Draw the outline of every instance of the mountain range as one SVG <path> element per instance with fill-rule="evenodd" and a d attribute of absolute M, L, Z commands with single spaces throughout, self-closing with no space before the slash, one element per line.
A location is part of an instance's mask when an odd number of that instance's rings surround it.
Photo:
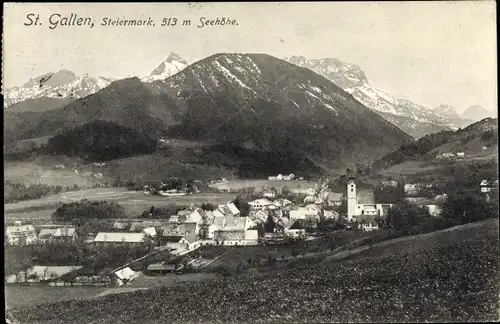
<path fill-rule="evenodd" d="M 416 138 L 444 130 L 455 129 L 465 126 L 473 122 L 477 118 L 463 118 L 457 115 L 456 116 L 450 115 L 445 111 L 428 109 L 409 100 L 395 98 L 381 90 L 374 87 L 370 84 L 365 74 L 359 66 L 353 65 L 334 58 L 316 59 L 308 59 L 302 56 L 293 56 L 284 59 L 289 62 L 309 69 L 325 77 L 352 95 L 357 100 L 406 132 Z"/>
<path fill-rule="evenodd" d="M 241 162 L 250 168 L 260 169 L 264 172 L 277 171 L 294 171 L 301 165 L 304 170 L 313 166 L 320 169 L 350 165 L 355 161 L 368 161 L 412 141 L 411 137 L 359 102 L 351 95 L 325 78 L 312 71 L 265 54 L 221 54 L 209 56 L 177 72 L 169 67 L 176 66 L 178 60 L 171 56 L 150 76 L 174 74 L 164 80 L 158 80 L 146 83 L 137 78 L 132 78 L 114 81 L 104 88 L 88 96 L 74 100 L 62 107 L 39 112 L 33 111 L 16 112 L 7 110 L 5 114 L 5 141 L 50 136 L 99 120 L 109 122 L 143 133 L 152 138 L 164 137 L 177 138 L 218 146 L 223 154 L 238 154 L 246 157 Z M 215 157 L 209 163 L 220 163 Z"/>
<path fill-rule="evenodd" d="M 472 106 L 460 115 L 455 107 L 443 104 L 435 109 L 429 109 L 405 99 L 397 99 L 370 84 L 364 72 L 358 66 L 344 62 L 334 58 L 320 59 L 310 59 L 300 56 L 293 56 L 284 60 L 299 66 L 307 68 L 323 76 L 352 95 L 357 100 L 415 138 L 419 138 L 427 134 L 449 129 L 456 129 L 487 117 L 491 117 L 492 113 L 479 106 Z M 62 70 L 55 73 L 48 73 L 29 80 L 21 87 L 6 89 L 4 103 L 12 111 L 41 111 L 60 107 L 72 100 L 85 97 L 109 85 L 114 80 L 110 78 L 98 77 L 88 77 L 78 78 L 72 71 Z M 140 78 L 141 82 L 150 83 L 165 79 L 185 69 L 190 64 L 177 54 L 173 52 L 148 75 Z M 41 101 L 32 101 L 41 98 Z"/>
<path fill-rule="evenodd" d="M 4 90 L 4 105 L 8 108 L 18 103 L 28 100 L 32 100 L 40 98 L 62 99 L 71 100 L 84 97 L 94 93 L 107 86 L 113 81 L 111 78 L 103 77 L 93 77 L 85 75 L 84 77 L 77 77 L 73 72 L 66 70 L 61 70 L 54 73 L 47 73 L 31 79 L 22 86 Z"/>

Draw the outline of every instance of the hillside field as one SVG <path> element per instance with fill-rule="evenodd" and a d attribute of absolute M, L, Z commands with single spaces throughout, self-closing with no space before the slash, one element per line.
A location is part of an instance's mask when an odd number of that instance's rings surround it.
<path fill-rule="evenodd" d="M 259 179 L 255 180 L 236 180 L 230 181 L 226 183 L 220 183 L 209 185 L 211 187 L 223 190 L 238 190 L 253 187 L 258 190 L 268 189 L 273 187 L 276 188 L 283 188 L 287 187 L 288 189 L 303 188 L 305 189 L 310 188 L 315 188 L 317 185 L 317 183 L 313 181 L 301 180 L 274 180 Z"/>
<path fill-rule="evenodd" d="M 174 284 L 168 287 L 156 288 L 126 294 L 112 295 L 92 300 L 71 301 L 53 304 L 17 308 L 12 310 L 13 317 L 24 323 L 126 323 L 137 321 L 144 323 L 196 323 L 200 322 L 221 323 L 235 322 L 242 323 L 339 322 L 385 322 L 494 321 L 499 319 L 499 259 L 498 218 L 478 223 L 469 224 L 421 236 L 414 236 L 385 243 L 383 248 L 376 247 L 342 260 L 301 260 L 291 263 L 285 268 L 268 269 L 262 273 L 255 272 L 236 278 Z"/>

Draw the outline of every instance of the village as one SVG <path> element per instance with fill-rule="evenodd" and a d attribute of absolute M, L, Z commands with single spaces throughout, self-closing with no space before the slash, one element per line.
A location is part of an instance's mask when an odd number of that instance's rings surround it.
<path fill-rule="evenodd" d="M 86 286 L 117 287 L 126 286 L 142 276 L 172 275 L 199 271 L 222 256 L 212 255 L 208 257 L 199 251 L 211 247 L 241 248 L 251 246 L 279 246 L 286 243 L 317 240 L 321 232 L 328 231 L 335 235 L 335 231 L 354 231 L 369 232 L 379 230 L 393 205 L 403 198 L 406 202 L 425 209 L 431 217 L 439 217 L 447 195 L 442 192 L 438 183 L 399 183 L 395 181 L 381 181 L 377 191 L 360 186 L 352 179 L 345 184 L 344 190 L 333 191 L 324 183 L 315 187 L 290 190 L 270 186 L 261 190 L 255 190 L 246 196 L 254 199 L 246 201 L 239 200 L 217 205 L 207 203 L 200 206 L 192 205 L 168 217 L 154 218 L 154 207 L 149 212 L 149 217 L 137 219 L 120 219 L 108 220 L 108 226 L 94 233 L 82 230 L 76 226 L 65 224 L 46 224 L 36 225 L 18 222 L 5 228 L 5 244 L 9 246 L 39 248 L 50 245 L 53 262 L 49 262 L 43 257 L 26 265 L 23 270 L 5 277 L 5 284 L 12 285 L 40 284 L 61 287 Z M 478 185 L 477 191 L 488 199 L 498 187 L 498 180 L 483 180 Z M 64 263 L 65 257 L 58 258 L 57 253 L 62 254 L 65 246 L 79 252 L 85 261 Z M 162 181 L 157 187 L 160 191 L 174 194 L 184 192 L 165 189 L 165 185 Z M 146 186 L 143 193 L 148 196 L 153 191 Z M 269 180 L 284 180 L 280 175 Z M 285 176 L 285 180 L 293 180 L 293 175 Z M 191 186 L 195 193 L 200 190 L 195 186 Z"/>

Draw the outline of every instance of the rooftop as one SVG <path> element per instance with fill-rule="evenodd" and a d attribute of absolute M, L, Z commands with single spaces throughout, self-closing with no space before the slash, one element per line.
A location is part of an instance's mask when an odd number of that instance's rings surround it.
<path fill-rule="evenodd" d="M 105 232 L 99 232 L 96 237 L 95 236 L 94 242 L 117 242 L 136 243 L 143 242 L 145 238 L 145 233 L 131 233 Z"/>

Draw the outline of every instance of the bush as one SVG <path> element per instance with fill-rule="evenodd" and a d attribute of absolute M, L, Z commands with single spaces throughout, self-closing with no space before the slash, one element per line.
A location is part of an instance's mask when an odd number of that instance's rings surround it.
<path fill-rule="evenodd" d="M 60 185 L 33 184 L 27 185 L 20 183 L 16 183 L 9 181 L 5 181 L 4 188 L 4 202 L 9 203 L 19 201 L 35 199 L 39 199 L 47 195 L 59 193 L 65 191 L 82 189 L 76 185 L 71 188 L 66 188 Z"/>
<path fill-rule="evenodd" d="M 56 221 L 73 221 L 75 225 L 81 225 L 85 223 L 90 219 L 124 218 L 126 214 L 124 207 L 115 202 L 101 201 L 93 201 L 83 200 L 79 202 L 66 203 L 56 209 L 52 216 Z"/>

